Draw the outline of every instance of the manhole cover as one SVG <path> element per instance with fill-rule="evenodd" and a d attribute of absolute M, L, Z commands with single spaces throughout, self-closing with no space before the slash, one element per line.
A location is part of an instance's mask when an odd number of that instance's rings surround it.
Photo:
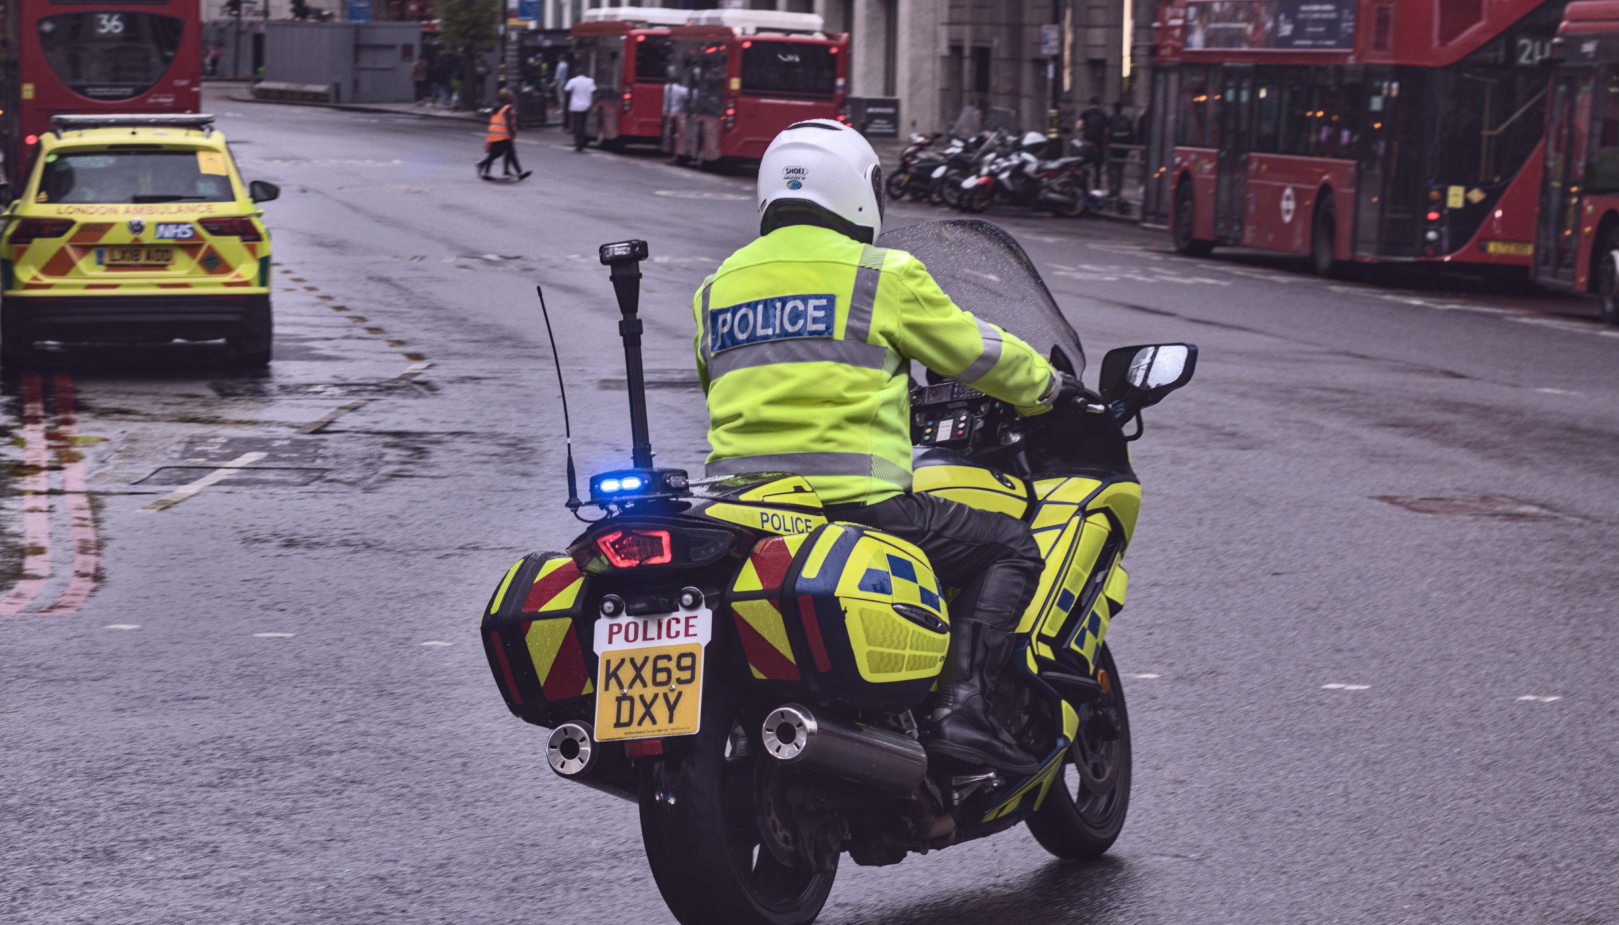
<path fill-rule="evenodd" d="M 327 470 L 323 468 L 273 467 L 245 468 L 234 470 L 217 484 L 226 487 L 299 487 L 308 485 L 322 478 Z M 134 484 L 158 487 L 180 486 L 187 485 L 216 470 L 218 466 L 170 466 L 160 468 Z"/>
<path fill-rule="evenodd" d="M 379 382 L 319 383 L 298 384 L 294 383 L 270 383 L 258 381 L 231 382 L 227 381 L 209 383 L 209 387 L 221 398 L 338 398 L 413 395 L 424 394 L 421 387 L 408 381 L 390 381 Z"/>
<path fill-rule="evenodd" d="M 232 461 L 249 452 L 264 453 L 259 462 L 271 466 L 314 462 L 318 457 L 323 441 L 311 438 L 279 437 L 234 437 L 217 435 L 192 438 L 188 440 L 182 453 L 183 462 L 201 464 L 212 463 L 219 464 Z"/>
<path fill-rule="evenodd" d="M 1550 521 L 1566 519 L 1560 515 L 1540 506 L 1511 499 L 1491 496 L 1440 497 L 1375 496 L 1375 499 L 1418 513 L 1434 515 L 1453 520 L 1480 521 Z"/>

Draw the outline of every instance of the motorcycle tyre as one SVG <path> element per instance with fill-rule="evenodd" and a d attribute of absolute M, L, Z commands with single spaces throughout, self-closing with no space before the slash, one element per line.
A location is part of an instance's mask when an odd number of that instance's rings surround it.
<path fill-rule="evenodd" d="M 831 890 L 837 869 L 823 873 L 782 866 L 760 843 L 752 785 L 759 744 L 752 742 L 756 756 L 729 762 L 725 753 L 733 722 L 750 725 L 733 685 L 715 676 L 705 691 L 700 732 L 674 754 L 660 761 L 642 761 L 639 802 L 644 848 L 656 883 L 668 907 L 683 925 L 808 925 L 818 916 Z"/>
<path fill-rule="evenodd" d="M 904 197 L 911 182 L 910 172 L 897 170 L 885 179 L 884 185 L 888 200 L 893 201 L 898 200 Z"/>
<path fill-rule="evenodd" d="M 989 188 L 982 185 L 964 193 L 960 198 L 960 208 L 970 213 L 982 213 L 987 212 L 993 202 L 993 191 Z"/>
<path fill-rule="evenodd" d="M 1041 846 L 1059 858 L 1084 861 L 1094 860 L 1106 852 L 1118 838 L 1127 814 L 1131 782 L 1131 744 L 1128 717 L 1118 673 L 1109 649 L 1103 644 L 1098 653 L 1098 667 L 1108 673 L 1111 690 L 1103 699 L 1113 698 L 1119 720 L 1117 773 L 1111 793 L 1116 794 L 1117 801 L 1099 826 L 1080 812 L 1068 783 L 1069 766 L 1073 762 L 1072 751 L 1065 757 L 1064 766 L 1040 807 L 1026 822 L 1030 832 Z"/>
<path fill-rule="evenodd" d="M 941 179 L 941 204 L 956 209 L 962 209 L 962 191 L 959 183 L 966 178 L 962 176 L 947 175 Z"/>
<path fill-rule="evenodd" d="M 1061 217 L 1072 218 L 1082 216 L 1087 210 L 1085 195 L 1078 190 L 1066 190 L 1073 195 L 1072 203 L 1066 203 L 1059 199 L 1048 200 L 1053 213 Z"/>

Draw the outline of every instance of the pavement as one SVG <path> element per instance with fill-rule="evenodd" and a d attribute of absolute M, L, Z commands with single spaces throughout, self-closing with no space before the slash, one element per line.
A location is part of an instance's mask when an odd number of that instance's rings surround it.
<path fill-rule="evenodd" d="M 280 183 L 283 197 L 264 206 L 274 237 L 276 360 L 263 375 L 230 372 L 221 346 L 61 349 L 40 378 L 9 381 L 0 419 L 10 434 L 0 516 L 0 923 L 667 922 L 629 804 L 559 780 L 544 765 L 543 734 L 506 713 L 477 641 L 478 614 L 507 565 L 529 550 L 561 548 L 579 529 L 562 506 L 562 421 L 534 287 L 543 285 L 572 402 L 575 452 L 584 473 L 628 462 L 628 426 L 616 308 L 597 244 L 643 236 L 652 249 L 642 299 L 653 440 L 660 464 L 701 468 L 705 422 L 691 361 L 691 292 L 757 226 L 750 177 L 679 169 L 654 156 L 574 153 L 555 129 L 518 137 L 528 182 L 479 182 L 480 132 L 454 121 L 235 103 L 211 89 L 205 96 L 247 177 Z M 1461 276 L 1375 270 L 1341 282 L 1316 280 L 1299 260 L 1226 250 L 1199 261 L 1174 256 L 1162 235 L 1121 224 L 991 212 L 1024 246 L 1086 344 L 1091 373 L 1109 347 L 1188 339 L 1202 348 L 1196 380 L 1150 412 L 1133 456 L 1146 499 L 1129 557 L 1130 604 L 1110 630 L 1135 728 L 1135 788 L 1123 837 L 1100 863 L 1055 861 L 1021 829 L 875 870 L 844 864 L 822 923 L 1092 923 L 1603 923 L 1619 921 L 1618 568 L 1619 331 L 1598 325 L 1586 301 L 1488 287 Z M 888 212 L 891 227 L 954 215 L 902 202 Z"/>

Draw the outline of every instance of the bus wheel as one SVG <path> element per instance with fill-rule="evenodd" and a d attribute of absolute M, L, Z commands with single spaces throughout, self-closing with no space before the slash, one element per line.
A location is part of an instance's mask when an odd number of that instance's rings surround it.
<path fill-rule="evenodd" d="M 1602 319 L 1609 325 L 1619 325 L 1619 225 L 1615 225 L 1601 238 L 1593 256 L 1594 291 L 1599 295 Z"/>
<path fill-rule="evenodd" d="M 1342 262 L 1335 257 L 1336 243 L 1336 226 L 1335 211 L 1331 198 L 1321 198 L 1315 212 L 1312 224 L 1311 253 L 1314 272 L 1322 278 L 1338 278 L 1342 269 Z"/>
<path fill-rule="evenodd" d="M 1214 241 L 1195 238 L 1193 234 L 1195 214 L 1195 203 L 1191 181 L 1183 181 L 1176 189 L 1171 231 L 1175 250 L 1182 255 L 1190 257 L 1206 257 L 1213 251 Z"/>

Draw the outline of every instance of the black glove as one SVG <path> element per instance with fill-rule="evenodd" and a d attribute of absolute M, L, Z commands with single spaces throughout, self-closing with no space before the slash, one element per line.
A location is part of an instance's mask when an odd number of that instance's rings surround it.
<path fill-rule="evenodd" d="M 1055 371 L 1056 380 L 1053 407 L 1058 408 L 1070 406 L 1076 403 L 1083 405 L 1089 402 L 1091 394 L 1084 386 L 1078 377 L 1059 371 Z"/>

